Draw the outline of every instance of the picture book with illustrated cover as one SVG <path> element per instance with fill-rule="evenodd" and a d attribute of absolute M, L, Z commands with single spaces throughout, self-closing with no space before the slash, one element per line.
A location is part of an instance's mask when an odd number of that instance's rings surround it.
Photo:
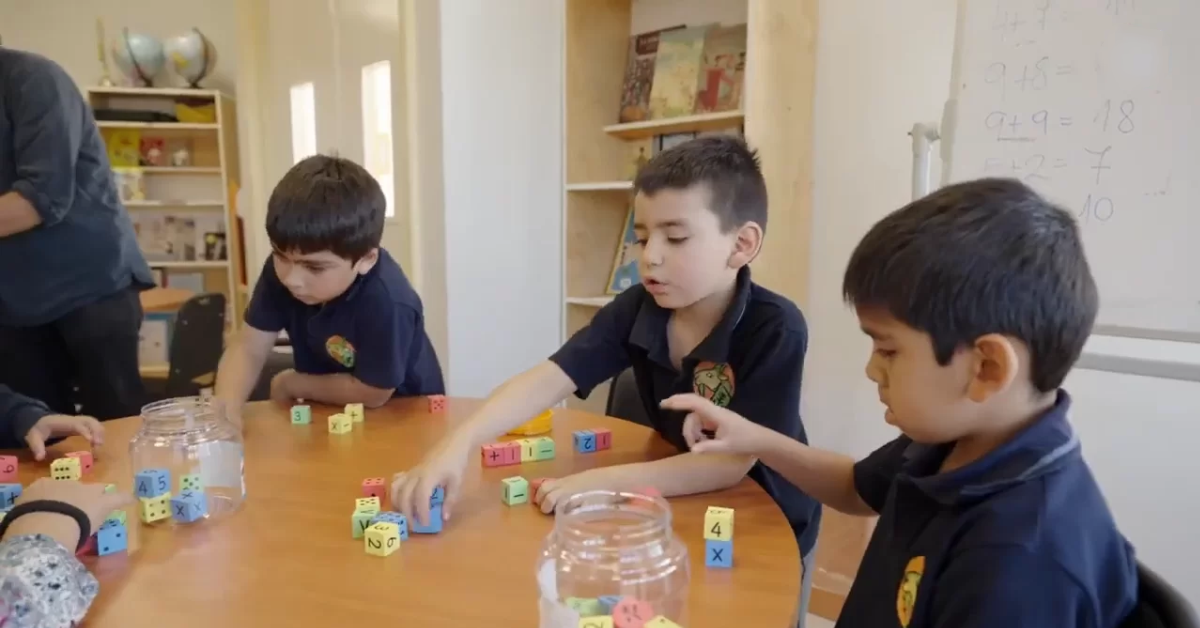
<path fill-rule="evenodd" d="M 663 33 L 660 38 L 650 96 L 650 119 L 659 119 L 693 115 L 698 90 L 706 36 L 714 25 L 704 25 Z"/>
<path fill-rule="evenodd" d="M 631 36 L 620 107 L 619 118 L 620 123 L 643 121 L 649 119 L 649 99 L 655 71 L 655 61 L 661 33 L 683 29 L 683 25 L 672 27 Z"/>
<path fill-rule="evenodd" d="M 694 113 L 698 114 L 734 111 L 740 108 L 743 88 L 747 39 L 747 24 L 713 28 L 707 34 L 704 46 L 703 59 Z"/>

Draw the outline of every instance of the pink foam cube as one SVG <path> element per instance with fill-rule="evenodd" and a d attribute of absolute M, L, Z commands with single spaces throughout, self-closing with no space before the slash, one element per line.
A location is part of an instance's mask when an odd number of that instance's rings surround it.
<path fill-rule="evenodd" d="M 18 483 L 18 461 L 17 457 L 9 455 L 0 456 L 0 483 Z"/>
<path fill-rule="evenodd" d="M 66 452 L 65 457 L 69 457 L 78 458 L 80 461 L 81 474 L 87 474 L 92 469 L 94 461 L 92 452 L 87 451 Z"/>
<path fill-rule="evenodd" d="M 624 597 L 613 606 L 612 613 L 614 628 L 642 628 L 655 615 L 652 605 L 648 602 L 630 597 Z"/>
<path fill-rule="evenodd" d="M 516 465 L 521 463 L 522 459 L 520 442 L 514 441 L 507 442 L 499 443 L 498 444 L 506 454 L 507 465 Z"/>
<path fill-rule="evenodd" d="M 429 407 L 429 412 L 434 413 L 445 411 L 447 403 L 445 395 L 431 395 L 428 397 Z"/>
<path fill-rule="evenodd" d="M 589 430 L 595 435 L 595 447 L 597 451 L 611 448 L 611 443 L 612 435 L 610 429 L 599 428 Z"/>
<path fill-rule="evenodd" d="M 484 445 L 481 450 L 482 456 L 482 462 L 485 467 L 491 467 L 504 466 L 508 464 L 508 455 L 505 449 L 502 447 L 503 443 L 492 443 L 494 444 Z"/>
<path fill-rule="evenodd" d="M 362 495 L 365 497 L 376 497 L 383 501 L 386 493 L 385 479 L 381 477 L 365 478 L 362 483 Z"/>

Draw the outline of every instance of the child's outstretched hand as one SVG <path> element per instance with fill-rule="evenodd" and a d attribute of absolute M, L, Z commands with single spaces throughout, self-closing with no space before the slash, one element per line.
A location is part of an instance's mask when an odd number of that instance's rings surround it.
<path fill-rule="evenodd" d="M 436 446 L 419 465 L 405 472 L 395 474 L 390 487 L 390 496 L 393 506 L 403 514 L 423 525 L 429 525 L 431 516 L 430 498 L 438 485 L 444 488 L 444 498 L 442 509 L 442 519 L 448 521 L 459 496 L 461 481 L 469 458 L 469 443 L 452 435 Z"/>
<path fill-rule="evenodd" d="M 43 460 L 45 456 L 45 445 L 46 441 L 56 438 L 78 435 L 85 437 L 95 446 L 102 444 L 104 431 L 102 424 L 94 418 L 87 416 L 75 416 L 52 414 L 43 417 L 26 433 L 25 440 L 35 459 L 39 461 Z"/>
<path fill-rule="evenodd" d="M 770 431 L 727 409 L 717 406 L 710 401 L 698 395 L 689 393 L 669 397 L 659 404 L 664 408 L 688 413 L 683 426 L 683 434 L 692 451 L 698 453 L 718 453 L 756 455 L 762 450 L 764 439 L 770 435 Z M 714 435 L 710 438 L 705 432 L 709 432 Z"/>

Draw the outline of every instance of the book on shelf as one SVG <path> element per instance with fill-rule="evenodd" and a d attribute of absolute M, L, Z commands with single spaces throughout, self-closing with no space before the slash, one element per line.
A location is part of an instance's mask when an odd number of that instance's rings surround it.
<path fill-rule="evenodd" d="M 661 33 L 683 29 L 684 24 L 631 36 L 623 86 L 619 114 L 619 122 L 623 123 L 643 121 L 649 119 L 649 100 L 655 71 L 656 59 Z"/>
<path fill-rule="evenodd" d="M 634 207 L 630 205 L 627 210 L 626 219 L 617 246 L 607 288 L 605 293 L 612 295 L 618 294 L 641 281 L 638 260 L 640 251 L 637 245 L 637 238 L 634 228 Z"/>
<path fill-rule="evenodd" d="M 747 24 L 716 27 L 709 30 L 705 38 L 698 92 L 695 101 L 694 113 L 699 114 L 735 111 L 740 108 L 744 76 L 747 45 Z"/>
<path fill-rule="evenodd" d="M 715 25 L 707 24 L 663 33 L 660 37 L 650 94 L 650 119 L 658 119 L 688 116 L 694 112 L 699 85 L 705 43 L 708 33 Z"/>
<path fill-rule="evenodd" d="M 197 261 L 218 261 L 227 259 L 227 252 L 224 245 L 224 221 L 220 216 L 206 215 L 182 215 L 153 210 L 136 212 L 131 216 L 138 245 L 148 262 Z M 209 237 L 221 234 L 218 242 L 211 242 Z M 208 257 L 212 254 L 226 257 Z"/>

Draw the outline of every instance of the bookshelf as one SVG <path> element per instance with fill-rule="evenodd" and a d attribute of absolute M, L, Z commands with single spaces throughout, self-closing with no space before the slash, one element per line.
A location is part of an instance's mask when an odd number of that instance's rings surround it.
<path fill-rule="evenodd" d="M 137 230 L 140 247 L 161 286 L 200 292 L 218 292 L 227 296 L 229 332 L 236 327 L 245 304 L 245 254 L 235 200 L 240 183 L 235 100 L 217 90 L 160 88 L 88 87 L 86 96 L 96 114 L 97 125 L 109 148 L 109 154 L 125 206 Z"/>
<path fill-rule="evenodd" d="M 739 128 L 760 154 L 771 200 L 770 221 L 763 252 L 753 265 L 756 281 L 803 304 L 806 285 L 810 210 L 812 95 L 814 87 L 816 14 L 817 0 L 590 0 L 566 2 L 564 84 L 564 268 L 563 341 L 588 323 L 599 308 L 613 300 L 607 289 L 632 199 L 630 160 L 637 145 L 659 136 L 689 133 L 727 132 Z M 746 25 L 746 59 L 740 103 L 734 110 L 620 123 L 619 114 L 631 36 L 677 25 L 697 26 L 705 24 Z M 583 401 L 572 398 L 567 405 L 602 414 L 608 391 L 604 384 Z"/>

